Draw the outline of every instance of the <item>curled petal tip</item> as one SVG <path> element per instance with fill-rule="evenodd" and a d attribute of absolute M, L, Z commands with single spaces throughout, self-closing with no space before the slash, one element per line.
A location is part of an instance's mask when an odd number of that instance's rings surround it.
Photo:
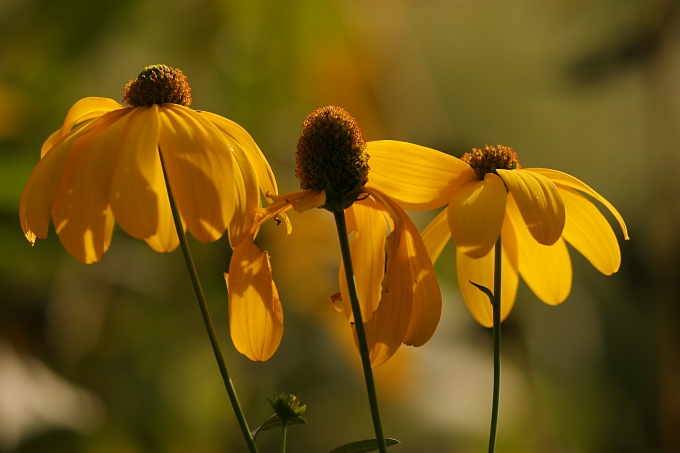
<path fill-rule="evenodd" d="M 33 231 L 29 230 L 25 233 L 25 235 L 26 239 L 30 242 L 31 246 L 34 246 L 36 241 L 36 235 Z"/>

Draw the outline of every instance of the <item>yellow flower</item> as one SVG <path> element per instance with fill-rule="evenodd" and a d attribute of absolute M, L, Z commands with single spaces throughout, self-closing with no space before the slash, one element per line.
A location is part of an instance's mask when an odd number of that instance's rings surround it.
<path fill-rule="evenodd" d="M 343 108 L 325 107 L 315 111 L 305 120 L 303 132 L 298 143 L 296 175 L 303 191 L 271 197 L 275 202 L 261 210 L 253 232 L 253 240 L 260 225 L 270 219 L 285 220 L 290 234 L 287 218 L 280 216 L 292 208 L 300 212 L 316 207 L 345 213 L 348 234 L 353 238 L 350 248 L 362 318 L 365 328 L 372 367 L 379 366 L 389 359 L 402 344 L 420 346 L 427 342 L 436 329 L 441 313 L 441 295 L 432 264 L 417 228 L 403 210 L 382 189 L 380 184 L 372 184 L 372 163 L 365 151 L 366 143 L 355 120 Z M 226 279 L 229 291 L 230 328 L 233 341 L 239 351 L 253 360 L 268 360 L 278 347 L 283 333 L 283 318 L 280 301 L 272 277 L 268 254 L 247 240 L 235 248 Z M 341 304 L 350 323 L 354 322 L 342 263 L 340 273 Z M 416 169 L 417 163 L 412 167 L 405 163 L 404 168 Z M 395 153 L 393 160 L 402 158 Z"/>
<path fill-rule="evenodd" d="M 457 247 L 456 252 L 458 283 L 465 302 L 476 320 L 484 326 L 492 326 L 492 307 L 486 295 L 473 286 L 470 281 L 493 289 L 495 243 L 500 234 L 502 241 L 502 267 L 501 318 L 505 319 L 513 307 L 520 275 L 539 299 L 552 306 L 563 302 L 571 291 L 572 267 L 566 243 L 570 244 L 604 275 L 611 275 L 619 269 L 621 257 L 617 239 L 607 220 L 585 194 L 602 203 L 616 218 L 627 241 L 627 228 L 618 211 L 604 198 L 577 178 L 555 170 L 539 168 L 521 168 L 516 153 L 510 148 L 503 146 L 474 149 L 459 159 L 434 150 L 414 145 L 401 145 L 401 159 L 393 159 L 394 142 L 375 142 L 366 149 L 372 156 L 372 181 L 383 186 L 385 193 L 406 209 L 433 209 L 448 203 L 448 207 L 433 220 L 422 234 L 433 263 L 437 259 L 448 240 L 452 238 Z M 414 170 L 413 162 L 418 162 L 419 167 Z"/>
<path fill-rule="evenodd" d="M 268 163 L 249 134 L 236 123 L 215 114 L 190 109 L 191 99 L 190 88 L 182 71 L 163 65 L 148 66 L 126 86 L 123 100 L 128 107 L 107 98 L 89 97 L 76 102 L 67 114 L 62 127 L 51 135 L 42 146 L 41 157 L 25 186 L 20 205 L 20 219 L 26 238 L 34 245 L 36 238 L 46 239 L 51 216 L 59 239 L 69 253 L 84 263 L 97 262 L 109 247 L 115 220 L 130 236 L 145 240 L 155 251 L 168 252 L 177 248 L 178 239 L 171 213 L 160 155 L 185 228 L 201 242 L 213 241 L 221 237 L 228 227 L 231 246 L 240 243 L 252 229 L 253 211 L 261 205 L 258 187 L 265 193 L 276 193 L 276 183 Z"/>

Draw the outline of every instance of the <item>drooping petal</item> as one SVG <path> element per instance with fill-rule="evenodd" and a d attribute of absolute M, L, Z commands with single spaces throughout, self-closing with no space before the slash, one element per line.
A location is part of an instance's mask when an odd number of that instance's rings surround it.
<path fill-rule="evenodd" d="M 413 296 L 413 306 L 409 323 L 409 328 L 403 340 L 404 344 L 418 347 L 426 343 L 434 333 L 441 317 L 442 301 L 441 293 L 432 262 L 429 256 L 423 240 L 409 216 L 394 202 L 382 194 L 370 191 L 385 204 L 396 225 L 400 225 L 403 232 L 400 241 L 405 241 L 408 255 L 408 264 L 410 268 Z"/>
<path fill-rule="evenodd" d="M 62 243 L 72 256 L 87 264 L 98 261 L 110 245 L 114 222 L 114 218 L 110 207 L 109 198 L 114 166 L 119 152 L 120 141 L 130 110 L 122 109 L 108 113 L 101 118 L 101 124 L 75 141 L 70 149 L 52 210 L 55 229 Z"/>
<path fill-rule="evenodd" d="M 109 125 L 109 118 L 104 118 L 95 121 L 87 126 L 76 131 L 66 137 L 62 137 L 54 147 L 53 152 L 43 156 L 32 172 L 23 191 L 20 203 L 20 221 L 26 238 L 33 244 L 36 238 L 46 239 L 48 231 L 54 202 L 69 154 L 74 143 L 85 134 L 96 133 Z"/>
<path fill-rule="evenodd" d="M 61 138 L 70 133 L 73 127 L 87 121 L 101 116 L 113 110 L 124 108 L 125 107 L 110 98 L 92 97 L 87 97 L 76 102 L 70 109 L 61 128 L 50 136 L 45 142 L 41 150 L 41 156 L 44 156 L 56 143 Z"/>
<path fill-rule="evenodd" d="M 276 287 L 273 281 L 271 267 L 268 253 L 262 251 L 250 240 L 244 240 L 235 248 L 232 256 L 228 274 L 224 274 L 229 294 L 228 298 L 230 331 L 233 343 L 238 351 L 254 361 L 266 361 L 274 354 L 280 343 L 283 333 L 283 315 L 280 301 Z"/>
<path fill-rule="evenodd" d="M 531 290 L 544 302 L 551 305 L 562 303 L 570 293 L 572 281 L 572 269 L 570 257 L 564 240 L 560 238 L 552 245 L 548 246 L 540 244 L 536 241 L 527 228 L 513 197 L 508 197 L 508 216 L 512 222 L 516 234 L 519 254 L 518 267 L 520 274 Z"/>
<path fill-rule="evenodd" d="M 235 122 L 210 112 L 201 111 L 200 114 L 205 116 L 217 126 L 222 132 L 228 136 L 229 140 L 241 147 L 256 170 L 260 187 L 264 196 L 268 193 L 277 194 L 278 191 L 275 177 L 265 157 L 255 142 L 247 131 Z"/>
<path fill-rule="evenodd" d="M 616 209 L 602 196 L 590 187 L 578 179 L 568 174 L 555 170 L 540 168 L 532 168 L 524 170 L 540 174 L 552 180 L 556 185 L 569 187 L 585 193 L 593 197 L 605 206 L 617 220 L 623 232 L 625 240 L 629 239 L 626 225 L 622 217 Z"/>
<path fill-rule="evenodd" d="M 420 211 L 435 209 L 446 204 L 461 186 L 478 178 L 469 165 L 454 157 L 435 150 L 410 143 L 386 140 L 368 142 L 366 151 L 369 155 L 369 180 L 367 187 L 376 189 L 397 202 L 403 209 Z"/>
<path fill-rule="evenodd" d="M 610 225 L 606 219 L 590 200 L 572 189 L 558 186 L 566 208 L 566 222 L 563 237 L 568 242 L 587 259 L 588 259 L 595 268 L 605 275 L 610 275 L 618 271 L 621 260 L 621 254 L 616 237 Z"/>
<path fill-rule="evenodd" d="M 232 146 L 233 154 L 237 164 L 238 171 L 234 173 L 233 178 L 241 180 L 238 186 L 243 186 L 245 197 L 235 197 L 234 213 L 228 228 L 230 244 L 233 247 L 237 245 L 249 235 L 252 235 L 256 214 L 256 210 L 261 206 L 260 195 L 258 189 L 258 178 L 252 165 L 248 157 L 242 148 L 238 146 Z"/>
<path fill-rule="evenodd" d="M 433 263 L 437 260 L 444 248 L 451 238 L 451 230 L 447 218 L 447 211 L 445 208 L 435 217 L 425 229 L 422 234 L 423 241 L 431 260 Z"/>
<path fill-rule="evenodd" d="M 494 174 L 487 173 L 483 181 L 475 180 L 461 187 L 453 196 L 449 203 L 447 210 L 447 217 L 451 232 L 451 236 L 456 244 L 458 250 L 472 258 L 480 258 L 486 255 L 493 247 L 500 233 L 505 213 L 507 193 L 503 180 Z"/>
<path fill-rule="evenodd" d="M 383 211 L 372 198 L 367 198 L 356 202 L 346 210 L 353 219 L 354 240 L 350 246 L 354 275 L 359 303 L 361 308 L 361 317 L 364 322 L 370 321 L 380 302 L 382 283 L 385 273 L 385 246 L 387 227 Z M 339 274 L 339 280 L 343 303 L 350 322 L 354 322 L 354 317 L 352 313 L 344 265 L 341 258 Z"/>
<path fill-rule="evenodd" d="M 144 240 L 154 235 L 158 232 L 159 212 L 165 211 L 165 206 L 160 206 L 161 202 L 168 203 L 166 190 L 160 163 L 158 147 L 158 105 L 147 107 L 140 107 L 131 111 L 121 135 L 118 160 L 113 174 L 110 203 L 114 216 L 121 227 L 133 237 Z"/>
<path fill-rule="evenodd" d="M 203 242 L 216 240 L 223 234 L 232 218 L 236 206 L 245 206 L 247 202 L 242 178 L 234 177 L 237 167 L 232 151 L 226 142 L 222 133 L 208 120 L 191 109 L 175 104 L 165 104 L 159 108 L 160 116 L 159 145 L 175 201 L 188 229 L 195 238 Z"/>
<path fill-rule="evenodd" d="M 457 273 L 459 288 L 466 305 L 477 322 L 486 327 L 493 327 L 493 313 L 492 306 L 486 294 L 485 294 L 469 282 L 473 282 L 494 291 L 495 244 L 491 251 L 484 257 L 477 259 L 473 259 L 458 250 L 456 251 Z M 518 261 L 517 242 L 512 225 L 506 215 L 503 223 L 501 235 L 502 240 L 501 269 L 501 321 L 507 318 L 515 303 L 519 279 L 518 274 Z"/>
<path fill-rule="evenodd" d="M 542 245 L 552 245 L 561 237 L 565 221 L 565 215 L 564 206 L 559 193 L 554 183 L 546 177 L 536 173 L 524 170 L 504 170 L 498 169 L 498 173 L 505 183 L 516 202 L 523 219 L 532 235 Z"/>

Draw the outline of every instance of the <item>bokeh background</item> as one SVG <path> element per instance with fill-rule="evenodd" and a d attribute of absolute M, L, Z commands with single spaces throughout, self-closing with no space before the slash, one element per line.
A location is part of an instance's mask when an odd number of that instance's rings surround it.
<path fill-rule="evenodd" d="M 66 254 L 54 232 L 31 248 L 23 236 L 18 217 L 19 198 L 45 139 L 60 126 L 70 106 L 86 95 L 122 99 L 124 85 L 148 64 L 162 63 L 181 68 L 191 82 L 194 108 L 212 111 L 238 122 L 250 132 L 272 164 L 282 192 L 297 190 L 293 153 L 306 114 L 329 103 L 345 107 L 357 118 L 368 140 L 393 139 L 418 143 L 458 156 L 473 147 L 500 143 L 516 148 L 524 165 L 560 169 L 590 184 L 618 208 L 629 225 L 631 240 L 622 244 L 623 265 L 617 274 L 604 278 L 573 250 L 574 282 L 571 296 L 559 307 L 544 306 L 522 283 L 514 311 L 504 324 L 502 389 L 498 452 L 552 453 L 679 452 L 680 444 L 680 190 L 676 173 L 680 163 L 680 59 L 679 2 L 671 0 L 297 0 L 282 1 L 172 0 L 0 0 L 0 452 L 134 453 L 143 452 L 240 452 L 246 450 L 227 400 L 179 251 L 161 255 L 118 230 L 101 263 L 86 266 Z M 326 452 L 341 444 L 373 436 L 359 363 L 344 316 L 333 311 L 329 297 L 336 292 L 339 253 L 331 215 L 321 210 L 292 215 L 293 235 L 272 224 L 262 230 L 257 243 L 270 252 L 284 308 L 286 330 L 279 352 L 267 363 L 252 363 L 234 350 L 228 335 L 227 296 L 221 272 L 227 270 L 231 252 L 225 239 L 208 245 L 189 239 L 234 381 L 250 425 L 255 427 L 272 413 L 265 396 L 284 391 L 301 395 L 309 425 L 289 428 L 289 452 Z M 490 331 L 474 323 L 457 293 L 453 248 L 449 245 L 436 265 L 445 301 L 441 327 L 423 348 L 402 348 L 388 364 L 376 371 L 385 432 L 403 442 L 394 452 L 485 452 L 491 402 L 492 348 Z M 269 431 L 257 438 L 262 452 L 278 451 L 279 432 Z M 421 229 L 435 213 L 412 214 Z"/>

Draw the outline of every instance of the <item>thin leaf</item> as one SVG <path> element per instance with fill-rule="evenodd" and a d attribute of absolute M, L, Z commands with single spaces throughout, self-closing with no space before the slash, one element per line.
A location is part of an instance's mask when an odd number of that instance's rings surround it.
<path fill-rule="evenodd" d="M 487 295 L 492 306 L 494 305 L 494 296 L 491 290 L 488 288 L 479 284 L 478 284 L 471 281 L 469 282 L 485 294 Z"/>
<path fill-rule="evenodd" d="M 252 431 L 253 438 L 255 439 L 260 432 L 270 430 L 282 426 L 282 422 L 277 414 L 273 414 L 259 427 Z M 306 420 L 299 416 L 294 418 L 290 419 L 286 422 L 286 426 L 301 424 L 307 424 Z"/>
<path fill-rule="evenodd" d="M 330 453 L 364 453 L 371 452 L 379 450 L 378 443 L 377 439 L 368 439 L 354 442 L 343 445 L 331 451 Z M 400 443 L 398 440 L 390 438 L 386 438 L 385 441 L 386 446 L 389 447 Z"/>

